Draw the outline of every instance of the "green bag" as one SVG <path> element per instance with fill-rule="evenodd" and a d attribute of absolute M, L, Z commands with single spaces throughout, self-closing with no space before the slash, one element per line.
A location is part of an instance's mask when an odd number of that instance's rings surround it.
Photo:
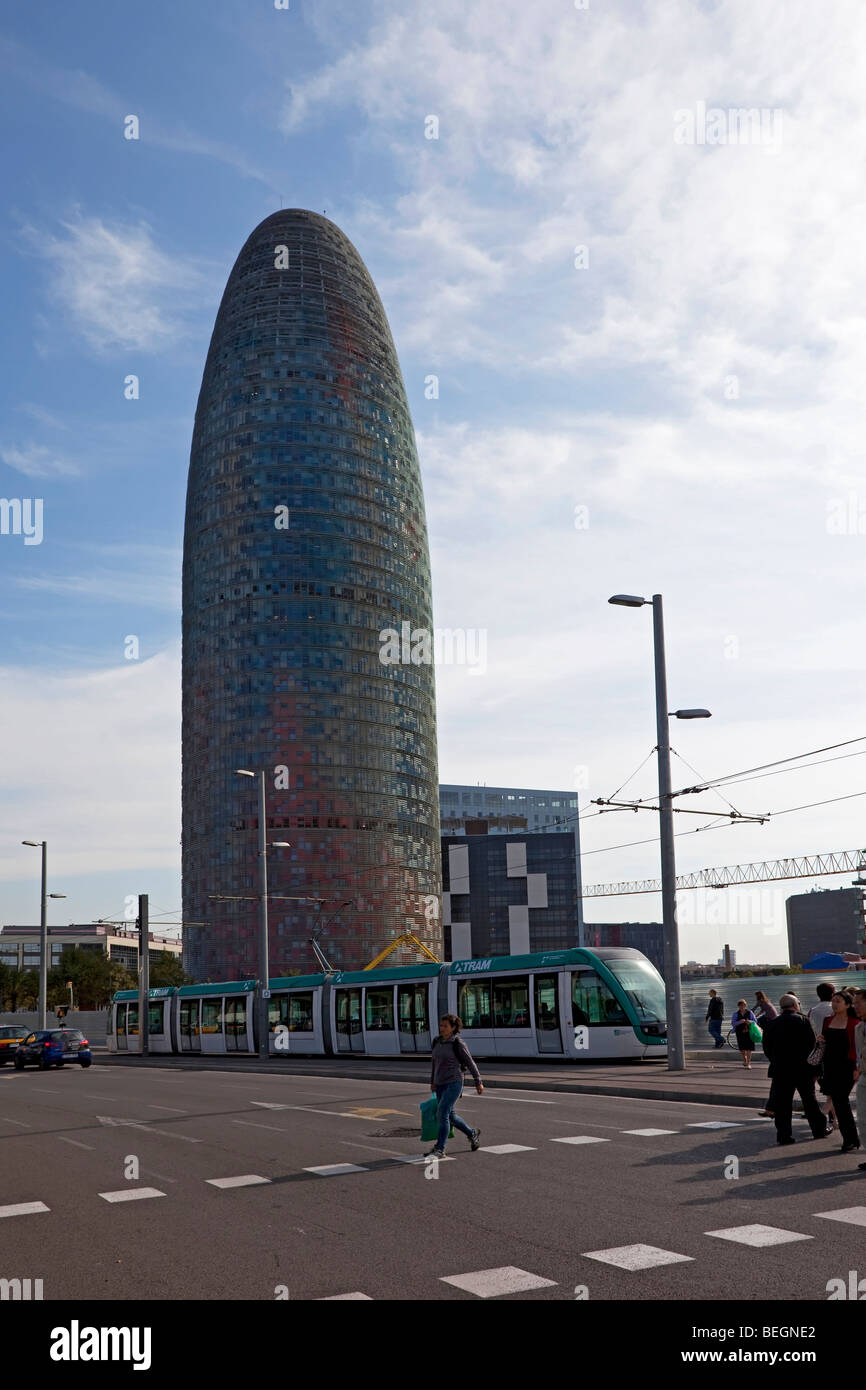
<path fill-rule="evenodd" d="M 760 1029 L 756 1023 L 750 1021 L 749 1030 L 749 1035 L 751 1040 L 755 1047 L 760 1047 L 762 1044 L 762 1034 Z"/>
<path fill-rule="evenodd" d="M 435 1141 L 438 1137 L 439 1128 L 438 1123 L 438 1099 L 435 1094 L 419 1105 L 421 1113 L 421 1142 Z M 454 1131 L 452 1126 L 449 1133 L 449 1138 L 454 1138 Z"/>

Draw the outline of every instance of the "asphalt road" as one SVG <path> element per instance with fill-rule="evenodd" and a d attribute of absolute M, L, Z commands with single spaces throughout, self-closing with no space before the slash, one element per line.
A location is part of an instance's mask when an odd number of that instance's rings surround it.
<path fill-rule="evenodd" d="M 776 1148 L 774 1128 L 751 1108 L 499 1088 L 480 1097 L 468 1089 L 459 1110 L 482 1129 L 482 1148 L 473 1155 L 461 1135 L 450 1142 L 448 1163 L 401 1163 L 431 1147 L 401 1130 L 418 1129 L 418 1103 L 427 1092 L 415 1082 L 116 1067 L 96 1063 L 88 1070 L 0 1072 L 0 1278 L 42 1278 L 47 1298 L 297 1300 L 361 1297 L 378 1300 L 574 1299 L 584 1288 L 590 1299 L 826 1300 L 829 1279 L 866 1276 L 866 1174 L 856 1170 L 861 1154 L 841 1156 L 836 1138 L 814 1143 L 802 1121 L 795 1121 L 796 1146 Z M 639 1269 L 640 1258 L 671 1262 Z M 213 1185 L 240 1178 L 248 1185 Z"/>

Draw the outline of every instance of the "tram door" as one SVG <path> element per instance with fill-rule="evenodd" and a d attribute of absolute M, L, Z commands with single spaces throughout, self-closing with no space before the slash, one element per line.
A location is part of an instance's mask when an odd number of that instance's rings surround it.
<path fill-rule="evenodd" d="M 247 997 L 243 996 L 239 998 L 225 998 L 225 1040 L 227 1052 L 238 1051 L 245 1051 L 247 1046 L 246 1034 L 247 1030 L 246 1010 L 247 1002 Z"/>
<path fill-rule="evenodd" d="M 429 1051 L 431 1046 L 430 1029 L 428 1009 L 428 988 L 426 984 L 410 984 L 398 986 L 398 1021 L 400 1048 L 401 1052 Z"/>
<path fill-rule="evenodd" d="M 548 976 L 536 974 L 534 978 L 534 996 L 536 1039 L 539 1053 L 562 1053 L 562 1040 L 558 1012 L 557 989 L 557 975 Z"/>
<path fill-rule="evenodd" d="M 336 991 L 336 1028 L 338 1052 L 364 1052 L 364 1045 L 361 1020 L 361 988 L 349 988 Z"/>
<path fill-rule="evenodd" d="M 127 1006 L 125 1002 L 116 1004 L 116 1045 L 118 1050 L 128 1050 L 127 1034 L 126 1029 L 126 1020 Z"/>
<path fill-rule="evenodd" d="M 199 1022 L 200 999 L 195 998 L 181 1000 L 180 1009 L 180 1035 L 181 1051 L 190 1052 L 201 1052 L 201 1036 Z"/>

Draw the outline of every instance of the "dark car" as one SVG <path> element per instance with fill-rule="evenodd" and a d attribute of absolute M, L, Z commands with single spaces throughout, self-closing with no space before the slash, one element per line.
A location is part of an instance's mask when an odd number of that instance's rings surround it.
<path fill-rule="evenodd" d="M 35 1064 L 42 1070 L 53 1065 L 61 1069 L 68 1062 L 75 1062 L 88 1068 L 93 1060 L 88 1039 L 79 1029 L 56 1029 L 31 1032 L 16 1049 L 14 1056 L 14 1067 L 19 1070 L 29 1063 Z"/>
<path fill-rule="evenodd" d="M 5 1065 L 6 1061 L 13 1059 L 17 1047 L 31 1031 L 29 1027 L 20 1025 L 2 1025 L 0 1029 L 0 1066 Z"/>

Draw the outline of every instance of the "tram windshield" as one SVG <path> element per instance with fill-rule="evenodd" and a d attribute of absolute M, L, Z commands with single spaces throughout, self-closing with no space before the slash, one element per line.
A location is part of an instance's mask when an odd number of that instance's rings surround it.
<path fill-rule="evenodd" d="M 666 1018 L 666 1005 L 664 983 L 659 973 L 648 960 L 626 960 L 614 961 L 606 960 L 605 964 L 617 980 L 641 1022 L 664 1022 Z"/>

